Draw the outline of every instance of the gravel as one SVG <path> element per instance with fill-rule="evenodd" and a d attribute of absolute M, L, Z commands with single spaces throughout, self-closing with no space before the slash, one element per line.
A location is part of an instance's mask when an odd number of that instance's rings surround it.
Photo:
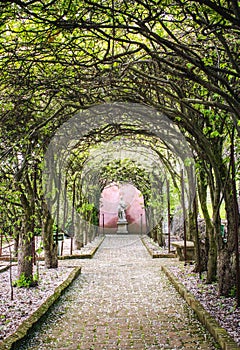
<path fill-rule="evenodd" d="M 193 266 L 189 265 L 185 266 L 179 262 L 179 266 L 171 266 L 170 269 L 172 272 L 180 281 L 186 288 L 190 292 L 195 296 L 195 297 L 202 305 L 218 322 L 223 328 L 225 328 L 238 345 L 240 345 L 240 308 L 236 308 L 236 299 L 231 297 L 228 298 L 219 296 L 217 284 L 206 284 L 204 275 L 200 280 L 199 274 L 193 272 Z"/>

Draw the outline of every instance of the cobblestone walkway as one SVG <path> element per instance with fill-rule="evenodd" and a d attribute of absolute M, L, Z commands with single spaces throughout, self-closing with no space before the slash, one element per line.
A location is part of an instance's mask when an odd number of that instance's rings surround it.
<path fill-rule="evenodd" d="M 79 349 L 90 350 L 107 349 L 111 350 L 132 349 L 138 350 L 143 349 L 216 349 L 213 344 L 212 339 L 206 332 L 195 318 L 192 312 L 168 281 L 164 274 L 160 270 L 160 265 L 170 261 L 165 259 L 151 259 L 138 236 L 113 236 L 107 236 L 94 258 L 90 260 L 77 260 L 67 261 L 69 265 L 78 264 L 83 266 L 81 276 L 77 279 L 60 300 L 52 309 L 45 320 L 35 333 L 20 347 L 21 350 L 26 349 L 38 350 L 45 349 L 62 349 L 74 350 Z M 66 260 L 61 263 L 66 265 Z"/>

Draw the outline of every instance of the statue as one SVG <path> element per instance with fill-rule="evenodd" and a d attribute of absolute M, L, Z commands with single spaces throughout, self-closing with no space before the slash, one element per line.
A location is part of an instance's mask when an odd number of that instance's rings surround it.
<path fill-rule="evenodd" d="M 126 221 L 126 215 L 125 211 L 126 209 L 126 205 L 122 197 L 121 196 L 120 201 L 118 207 L 118 217 L 119 221 Z"/>

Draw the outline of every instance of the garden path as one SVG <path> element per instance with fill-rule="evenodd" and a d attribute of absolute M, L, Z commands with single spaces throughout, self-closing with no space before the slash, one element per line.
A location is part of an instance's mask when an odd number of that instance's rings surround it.
<path fill-rule="evenodd" d="M 82 273 L 50 311 L 45 319 L 35 332 L 30 335 L 29 339 L 23 342 L 19 350 L 29 349 L 33 350 L 56 349 L 61 350 L 65 349 L 72 350 L 80 349 L 85 350 L 95 350 L 107 349 L 111 350 L 130 349 L 140 350 L 147 349 L 207 349 L 205 350 L 216 349 L 213 340 L 197 320 L 191 310 L 175 290 L 161 270 L 161 264 L 169 264 L 171 260 L 163 259 L 151 259 L 138 235 L 107 235 L 104 241 L 93 259 L 61 261 L 61 264 L 82 265 Z"/>

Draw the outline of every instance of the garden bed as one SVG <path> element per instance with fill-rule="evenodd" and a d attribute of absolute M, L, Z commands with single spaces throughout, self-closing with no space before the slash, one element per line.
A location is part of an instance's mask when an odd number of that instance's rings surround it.
<path fill-rule="evenodd" d="M 62 292 L 69 284 L 75 276 L 80 272 L 80 268 L 72 267 L 59 267 L 55 269 L 47 269 L 41 265 L 39 267 L 39 279 L 37 287 L 23 288 L 13 287 L 13 300 L 11 300 L 10 275 L 10 269 L 0 273 L 0 344 L 0 348 L 10 348 L 7 346 L 2 347 L 1 343 L 3 340 L 10 344 L 27 333 L 28 329 L 43 315 L 55 300 L 59 297 Z M 17 279 L 17 265 L 12 266 L 12 277 L 13 281 Z M 10 338 L 14 333 L 13 339 Z"/>
<path fill-rule="evenodd" d="M 227 298 L 218 296 L 217 284 L 205 284 L 205 276 L 203 273 L 201 280 L 199 277 L 199 273 L 193 273 L 194 265 L 190 264 L 185 265 L 185 263 L 176 259 L 168 261 L 167 267 L 171 273 L 175 276 L 176 281 L 179 281 L 194 297 L 213 318 L 218 322 L 221 327 L 225 329 L 233 340 L 240 346 L 240 309 L 236 308 L 236 301 L 234 297 Z M 158 246 L 152 239 L 147 236 L 142 236 L 142 241 L 149 253 L 153 257 L 168 257 L 168 253 L 166 249 Z"/>
<path fill-rule="evenodd" d="M 146 235 L 142 235 L 141 238 L 142 242 L 148 251 L 152 258 L 172 258 L 176 257 L 176 255 L 174 251 L 172 251 L 168 252 L 168 249 L 165 247 L 161 247 L 156 243 L 148 236 Z"/>
<path fill-rule="evenodd" d="M 193 265 L 184 266 L 184 263 L 180 263 L 173 266 L 168 266 L 168 268 L 174 275 L 185 287 L 196 299 L 211 316 L 218 322 L 221 327 L 225 329 L 238 345 L 240 346 L 240 308 L 236 308 L 236 300 L 233 296 L 228 298 L 219 296 L 218 291 L 217 284 L 205 284 L 205 276 L 204 273 L 201 279 L 199 278 L 199 274 L 193 272 Z"/>

